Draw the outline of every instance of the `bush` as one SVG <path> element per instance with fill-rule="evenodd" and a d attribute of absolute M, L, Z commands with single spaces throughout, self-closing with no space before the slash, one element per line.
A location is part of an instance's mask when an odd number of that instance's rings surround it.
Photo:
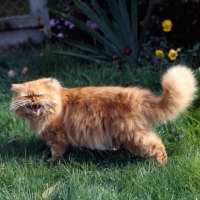
<path fill-rule="evenodd" d="M 196 66 L 200 65 L 200 55 L 198 55 L 200 48 L 200 43 L 197 39 L 200 38 L 199 26 L 200 27 L 198 0 L 180 0 L 176 1 L 170 0 L 158 0 L 155 1 L 153 10 L 150 21 L 148 25 L 148 29 L 145 34 L 142 47 L 142 53 L 140 54 L 138 66 L 142 66 L 146 64 L 155 62 L 155 54 L 151 54 L 157 50 L 162 50 L 167 54 L 172 49 L 176 50 L 179 49 L 179 62 L 187 62 L 192 63 Z M 55 16 L 51 12 L 51 30 L 60 37 L 65 37 L 93 45 L 100 49 L 102 43 L 99 43 L 86 33 L 67 21 Z M 66 14 L 74 17 L 87 24 L 100 33 L 102 33 L 83 12 L 75 5 L 73 1 L 56 1 L 52 0 L 50 4 L 55 6 L 57 10 L 65 12 Z M 147 0 L 138 0 L 138 34 L 140 37 L 144 23 L 144 19 L 146 15 L 149 3 Z M 109 8 L 108 1 L 104 0 L 98 0 L 96 1 L 104 11 L 109 19 L 114 20 Z M 173 25 L 170 32 L 164 32 L 162 28 L 162 22 L 167 19 L 171 20 Z M 131 11 L 130 1 L 126 1 L 129 15 Z M 89 7 L 93 9 L 90 0 L 83 0 Z"/>

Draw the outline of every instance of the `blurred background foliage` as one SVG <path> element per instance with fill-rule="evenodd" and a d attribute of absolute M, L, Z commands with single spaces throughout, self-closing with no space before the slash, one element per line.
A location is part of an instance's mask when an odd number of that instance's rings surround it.
<path fill-rule="evenodd" d="M 190 64 L 194 67 L 200 67 L 200 17 L 199 0 L 155 0 L 152 13 L 148 24 L 148 28 L 145 33 L 137 65 L 138 67 L 142 67 L 144 65 L 152 65 L 158 62 L 162 59 L 156 58 L 154 51 L 157 49 L 161 49 L 162 51 L 167 53 L 171 49 L 179 49 L 179 56 L 177 62 L 185 62 Z M 89 35 L 72 24 L 65 24 L 65 21 L 51 13 L 50 14 L 50 19 L 51 31 L 60 37 L 65 37 L 97 46 L 100 45 Z M 55 8 L 57 10 L 65 13 L 76 18 L 85 23 L 90 19 L 76 5 L 72 0 L 49 0 L 48 5 Z M 146 15 L 149 3 L 147 0 L 138 0 L 137 8 L 138 16 L 138 37 L 140 36 L 143 26 L 144 19 Z M 105 12 L 108 17 L 112 20 L 112 17 L 107 0 L 95 0 Z M 162 29 L 162 20 L 170 19 L 173 25 L 171 31 L 166 33 Z M 92 5 L 90 0 L 81 0 L 85 3 L 92 9 Z M 161 61 L 167 64 L 172 61 L 166 58 Z M 130 13 L 130 0 L 125 0 Z M 58 38 L 53 37 L 52 41 L 58 41 Z"/>
<path fill-rule="evenodd" d="M 173 23 L 173 29 L 166 36 L 169 43 L 171 45 L 178 48 L 178 47 L 182 46 L 187 49 L 191 49 L 200 38 L 200 13 L 199 4 L 200 6 L 199 0 L 175 0 L 177 1 L 169 0 L 156 0 L 154 6 L 153 11 L 151 16 L 151 20 L 149 24 L 149 28 L 146 39 L 148 39 L 152 36 L 159 37 L 163 36 L 161 31 L 162 29 L 161 25 L 161 21 L 166 19 L 170 19 Z M 86 15 L 78 8 L 76 6 L 72 0 L 50 0 L 48 5 L 52 5 L 59 10 L 65 12 L 70 13 L 70 15 L 75 17 L 81 20 L 86 22 L 88 19 Z M 139 31 L 141 31 L 142 23 L 146 14 L 147 9 L 149 1 L 147 0 L 138 0 L 138 23 Z M 109 7 L 107 1 L 109 0 L 97 0 L 97 2 L 105 11 L 107 15 L 110 15 Z M 75 31 L 70 33 L 68 29 L 68 33 L 72 37 L 76 36 L 81 37 L 81 34 L 76 32 L 75 36 L 74 33 Z M 60 30 L 56 27 L 52 27 L 52 30 L 58 33 Z M 83 2 L 90 4 L 90 0 L 83 0 Z M 131 4 L 129 0 L 126 0 L 127 4 Z M 50 12 L 51 18 L 55 17 Z M 83 37 L 87 37 L 89 35 L 83 35 Z M 62 28 L 64 29 L 67 27 L 63 26 Z M 130 6 L 127 7 L 130 8 Z"/>

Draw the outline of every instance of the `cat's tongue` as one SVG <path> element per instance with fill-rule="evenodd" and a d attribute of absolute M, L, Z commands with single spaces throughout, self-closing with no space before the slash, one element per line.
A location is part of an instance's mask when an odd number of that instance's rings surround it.
<path fill-rule="evenodd" d="M 40 106 L 36 105 L 32 105 L 31 108 L 32 112 L 37 115 L 39 112 Z"/>

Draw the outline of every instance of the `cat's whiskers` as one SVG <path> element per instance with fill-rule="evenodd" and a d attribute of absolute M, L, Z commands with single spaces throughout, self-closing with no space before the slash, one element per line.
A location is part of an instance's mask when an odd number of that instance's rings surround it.
<path fill-rule="evenodd" d="M 26 100 L 17 100 L 13 102 L 12 103 L 10 107 L 10 109 L 15 111 L 16 110 L 22 107 L 25 107 L 28 101 Z"/>
<path fill-rule="evenodd" d="M 55 103 L 52 102 L 48 100 L 46 101 L 44 101 L 43 105 L 48 107 L 51 108 L 55 106 Z"/>
<path fill-rule="evenodd" d="M 46 101 L 44 101 L 42 105 L 43 107 L 45 112 L 47 112 L 55 107 L 55 103 L 52 102 L 48 100 Z"/>
<path fill-rule="evenodd" d="M 38 99 L 37 101 L 33 102 L 32 102 L 29 100 L 17 100 L 12 102 L 10 108 L 10 110 L 14 111 L 22 109 L 23 112 L 26 113 L 30 113 L 31 111 L 30 107 L 34 104 L 38 105 L 39 107 L 40 105 L 40 109 L 41 107 L 44 113 L 49 113 L 49 111 L 55 107 L 55 103 L 51 102 L 50 100 Z"/>

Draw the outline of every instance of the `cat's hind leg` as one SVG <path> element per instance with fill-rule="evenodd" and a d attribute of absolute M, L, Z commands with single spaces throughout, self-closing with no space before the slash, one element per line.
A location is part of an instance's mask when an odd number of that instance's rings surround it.
<path fill-rule="evenodd" d="M 162 143 L 161 139 L 153 132 L 148 130 L 149 131 L 147 131 L 141 130 L 143 131 L 138 131 L 134 133 L 134 136 L 131 141 L 128 141 L 125 145 L 124 143 L 123 148 L 131 152 L 133 152 L 142 156 L 145 157 L 153 158 L 156 161 L 161 164 L 165 164 L 167 161 L 167 154 L 164 146 Z"/>
<path fill-rule="evenodd" d="M 60 159 L 65 153 L 69 148 L 69 144 L 65 143 L 56 142 L 52 142 L 50 145 L 51 151 L 51 156 L 52 154 L 51 158 L 50 158 L 46 161 L 53 162 Z"/>

